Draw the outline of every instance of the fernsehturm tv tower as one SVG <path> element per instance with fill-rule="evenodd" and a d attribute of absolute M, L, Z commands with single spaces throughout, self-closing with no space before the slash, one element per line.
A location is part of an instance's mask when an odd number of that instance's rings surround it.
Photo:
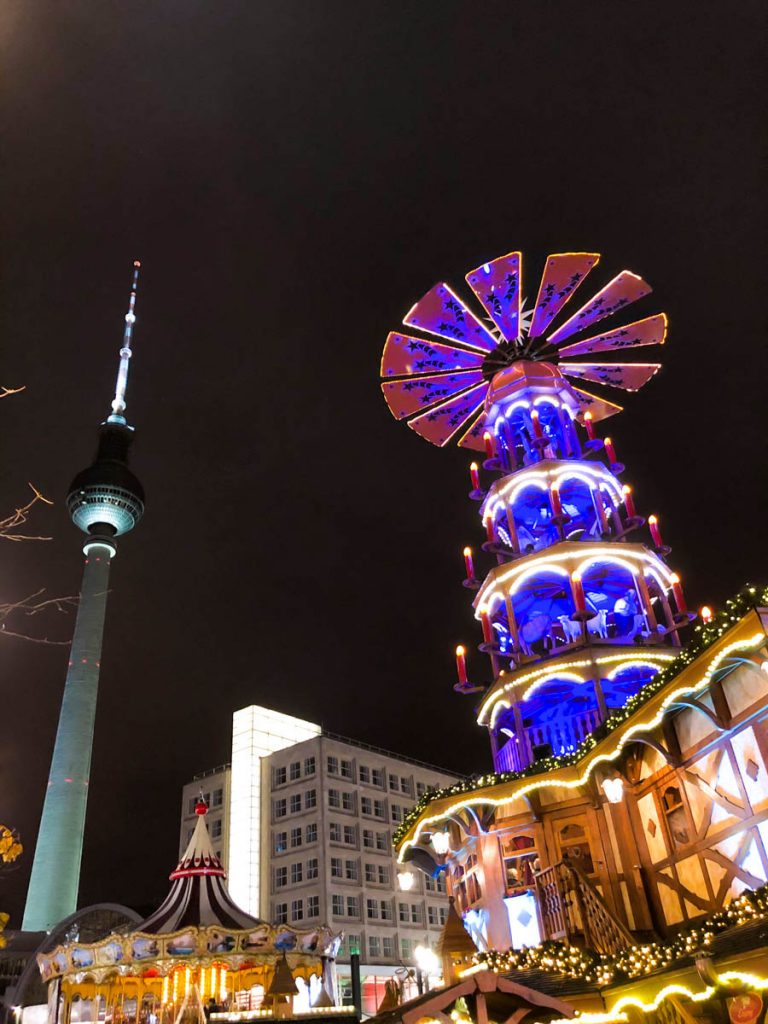
<path fill-rule="evenodd" d="M 126 464 L 134 430 L 125 419 L 127 385 L 140 263 L 135 263 L 112 412 L 100 427 L 98 447 L 94 463 L 75 477 L 68 492 L 67 507 L 74 524 L 87 535 L 83 550 L 85 557 L 82 585 L 51 768 L 36 847 L 23 922 L 23 930 L 45 931 L 75 911 L 77 903 L 104 624 L 111 562 L 117 551 L 116 538 L 134 528 L 144 511 L 144 489 Z"/>

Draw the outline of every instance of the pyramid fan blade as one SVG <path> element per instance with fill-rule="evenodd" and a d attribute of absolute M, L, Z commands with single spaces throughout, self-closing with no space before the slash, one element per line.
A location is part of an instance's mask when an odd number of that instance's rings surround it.
<path fill-rule="evenodd" d="M 580 404 L 582 412 L 590 411 L 592 415 L 593 421 L 598 421 L 609 417 L 621 411 L 623 407 L 596 396 L 579 388 L 572 387 L 572 390 L 576 396 Z"/>
<path fill-rule="evenodd" d="M 413 307 L 403 320 L 405 324 L 462 344 L 488 352 L 496 348 L 496 340 L 475 316 L 451 290 L 445 283 L 439 283 L 429 290 Z"/>
<path fill-rule="evenodd" d="M 547 260 L 536 301 L 529 333 L 529 337 L 536 338 L 545 332 L 554 318 L 600 259 L 600 255 L 595 253 L 564 253 L 550 255 Z"/>
<path fill-rule="evenodd" d="M 489 385 L 485 382 L 471 390 L 409 421 L 408 425 L 421 436 L 435 445 L 444 446 L 450 439 L 478 410 L 484 400 Z"/>
<path fill-rule="evenodd" d="M 637 391 L 646 384 L 661 367 L 660 363 L 608 364 L 570 363 L 559 363 L 559 369 L 567 376 L 623 389 L 632 392 Z"/>
<path fill-rule="evenodd" d="M 662 313 L 635 322 L 610 332 L 588 338 L 560 349 L 559 353 L 561 357 L 591 354 L 597 352 L 645 346 L 664 343 L 666 337 L 667 325 L 666 315 Z"/>
<path fill-rule="evenodd" d="M 487 425 L 485 409 L 481 409 L 478 415 L 469 428 L 462 436 L 458 442 L 458 446 L 479 451 L 485 451 L 485 444 L 483 438 Z"/>
<path fill-rule="evenodd" d="M 652 289 L 640 276 L 625 270 L 612 279 L 594 298 L 580 309 L 548 338 L 550 344 L 559 344 L 568 337 L 583 330 L 592 324 L 611 315 L 627 305 L 650 293 Z"/>
<path fill-rule="evenodd" d="M 381 386 L 388 405 L 395 418 L 401 419 L 427 408 L 481 382 L 483 378 L 480 369 L 453 374 L 447 374 L 394 381 L 385 381 Z"/>
<path fill-rule="evenodd" d="M 520 327 L 521 261 L 522 257 L 520 252 L 514 252 L 482 265 L 466 275 L 466 280 L 506 340 L 514 342 L 518 339 Z"/>
<path fill-rule="evenodd" d="M 483 358 L 479 353 L 456 348 L 440 343 L 391 332 L 388 336 L 382 356 L 381 377 L 400 376 L 453 371 L 481 367 Z"/>

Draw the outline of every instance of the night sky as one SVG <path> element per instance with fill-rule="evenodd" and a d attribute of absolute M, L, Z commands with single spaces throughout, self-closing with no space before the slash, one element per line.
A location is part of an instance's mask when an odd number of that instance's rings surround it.
<path fill-rule="evenodd" d="M 518 247 L 530 263 L 569 249 L 603 252 L 596 286 L 626 266 L 655 285 L 649 312 L 667 310 L 671 323 L 663 370 L 610 426 L 641 513 L 657 512 L 691 604 L 719 603 L 747 581 L 766 581 L 766 265 L 765 5 L 761 1 L 642 3 L 550 0 L 404 3 L 344 0 L 11 1 L 3 7 L 2 379 L 27 391 L 2 402 L 2 510 L 23 502 L 28 479 L 57 501 L 30 524 L 51 542 L 1 545 L 0 602 L 14 601 L 44 587 L 50 597 L 78 592 L 82 543 L 62 504 L 71 478 L 94 454 L 98 423 L 108 414 L 133 258 L 143 260 L 127 416 L 137 429 L 132 464 L 148 495 L 146 518 L 120 544 L 108 607 L 80 903 L 107 900 L 145 906 L 162 897 L 177 853 L 180 788 L 195 772 L 228 761 L 232 710 L 256 702 L 324 724 L 325 728 L 467 773 L 489 767 L 487 741 L 473 722 L 471 700 L 454 695 L 453 646 L 479 641 L 462 578 L 461 547 L 484 539 L 468 489 L 467 452 L 435 449 L 391 417 L 378 389 L 380 348 L 414 301 L 440 278 L 460 286 L 468 268 Z M 2 881 L 0 904 L 19 926 L 65 675 L 68 649 L 0 637 L 0 821 L 17 826 L 27 849 L 22 866 Z M 68 639 L 74 617 L 52 616 L 13 624 L 53 639 Z"/>

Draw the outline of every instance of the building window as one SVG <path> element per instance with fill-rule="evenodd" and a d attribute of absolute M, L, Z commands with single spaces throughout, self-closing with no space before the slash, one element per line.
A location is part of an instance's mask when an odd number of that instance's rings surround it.
<path fill-rule="evenodd" d="M 291 865 L 291 883 L 294 885 L 301 883 L 303 879 L 302 863 L 298 862 Z"/>
<path fill-rule="evenodd" d="M 340 765 L 340 771 L 341 777 L 350 780 L 354 778 L 352 761 L 342 759 Z"/>
<path fill-rule="evenodd" d="M 332 894 L 332 915 L 335 917 L 344 917 L 344 897 L 338 894 Z"/>
<path fill-rule="evenodd" d="M 403 818 L 403 809 L 400 805 L 392 803 L 391 806 L 391 820 L 396 823 L 402 822 Z"/>
<path fill-rule="evenodd" d="M 312 858 L 307 861 L 307 874 L 306 876 L 308 880 L 317 879 L 319 875 L 319 863 L 317 858 Z"/>
<path fill-rule="evenodd" d="M 411 795 L 412 790 L 411 787 L 411 782 L 409 778 L 405 777 L 400 777 L 400 790 L 402 794 Z"/>
<path fill-rule="evenodd" d="M 292 921 L 298 921 L 303 920 L 304 915 L 303 906 L 303 899 L 292 900 L 291 911 L 292 909 Z"/>
<path fill-rule="evenodd" d="M 275 923 L 281 925 L 287 924 L 287 914 L 288 910 L 287 903 L 279 903 L 275 905 Z"/>
<path fill-rule="evenodd" d="M 371 780 L 373 785 L 379 788 L 383 788 L 384 784 L 384 774 L 382 770 L 373 768 L 372 771 Z"/>
<path fill-rule="evenodd" d="M 378 900 L 374 898 L 369 898 L 366 900 L 367 916 L 370 919 L 378 920 L 380 915 L 380 905 Z"/>
<path fill-rule="evenodd" d="M 368 829 L 363 829 L 363 846 L 366 848 L 373 849 L 375 846 L 375 839 L 373 831 Z"/>
<path fill-rule="evenodd" d="M 436 878 L 429 876 L 425 876 L 426 884 L 426 891 L 432 893 L 446 894 L 446 886 L 445 877 L 442 873 Z"/>
<path fill-rule="evenodd" d="M 431 905 L 427 907 L 428 911 L 428 924 L 433 927 L 437 926 L 438 921 L 437 912 L 437 908 Z"/>
<path fill-rule="evenodd" d="M 358 880 L 358 868 L 356 860 L 345 860 L 345 877 L 347 880 L 356 881 Z"/>
<path fill-rule="evenodd" d="M 382 939 L 382 954 L 384 958 L 390 960 L 394 959 L 395 953 L 394 938 L 391 936 L 384 936 Z"/>
<path fill-rule="evenodd" d="M 685 845 L 690 842 L 685 811 L 680 790 L 674 786 L 666 788 L 662 796 L 662 805 L 674 847 L 677 848 Z M 581 861 L 575 861 L 576 865 L 583 870 L 587 870 Z M 590 858 L 589 870 L 592 870 L 591 857 Z"/>
<path fill-rule="evenodd" d="M 427 785 L 422 782 L 416 782 L 416 794 L 418 798 L 422 797 L 425 793 L 427 789 Z"/>
<path fill-rule="evenodd" d="M 273 768 L 273 787 L 277 787 L 285 784 L 287 780 L 287 775 L 286 766 Z"/>
<path fill-rule="evenodd" d="M 358 897 L 354 896 L 347 896 L 347 916 L 356 918 L 360 916 L 360 909 Z"/>
<path fill-rule="evenodd" d="M 190 815 L 195 814 L 195 809 L 198 802 L 199 797 L 195 796 L 190 798 L 188 802 L 188 814 Z"/>
<path fill-rule="evenodd" d="M 222 832 L 222 819 L 219 819 L 211 821 L 210 834 L 212 839 L 217 839 L 221 838 Z"/>
<path fill-rule="evenodd" d="M 442 906 L 438 908 L 439 918 L 439 922 L 441 926 L 445 925 L 447 918 L 447 908 Z"/>
<path fill-rule="evenodd" d="M 335 822 L 331 822 L 329 825 L 329 833 L 330 841 L 333 842 L 340 843 L 342 834 L 341 825 Z"/>
<path fill-rule="evenodd" d="M 336 878 L 343 878 L 343 863 L 341 858 L 337 857 L 331 857 L 331 877 Z"/>
<path fill-rule="evenodd" d="M 409 939 L 401 939 L 401 952 L 403 960 L 410 960 L 413 956 L 413 940 Z"/>
<path fill-rule="evenodd" d="M 369 954 L 372 959 L 379 958 L 381 954 L 380 941 L 379 936 L 369 936 Z"/>
<path fill-rule="evenodd" d="M 383 800 L 374 800 L 374 817 L 384 820 L 386 816 L 385 804 Z"/>
<path fill-rule="evenodd" d="M 371 780 L 370 769 L 364 765 L 359 768 L 359 779 L 360 783 L 369 784 Z"/>
<path fill-rule="evenodd" d="M 328 804 L 330 808 L 338 809 L 341 805 L 341 798 L 339 790 L 333 789 L 328 790 Z"/>
<path fill-rule="evenodd" d="M 352 825 L 345 825 L 343 830 L 344 838 L 344 843 L 347 845 L 356 845 L 357 840 L 356 837 L 356 827 Z"/>
<path fill-rule="evenodd" d="M 361 812 L 363 815 L 372 816 L 372 802 L 371 798 L 367 797 L 361 797 Z"/>
<path fill-rule="evenodd" d="M 275 869 L 275 884 L 276 888 L 279 888 L 287 886 L 287 867 L 279 867 Z"/>
<path fill-rule="evenodd" d="M 382 920 L 388 921 L 392 921 L 393 918 L 392 905 L 388 900 L 380 900 L 380 915 Z"/>
<path fill-rule="evenodd" d="M 384 852 L 389 852 L 390 847 L 388 833 L 384 832 L 376 832 L 376 850 Z"/>
<path fill-rule="evenodd" d="M 291 829 L 291 848 L 300 847 L 302 844 L 302 827 L 296 827 Z"/>
<path fill-rule="evenodd" d="M 398 905 L 399 921 L 403 923 L 410 923 L 410 906 L 406 903 L 400 902 Z"/>
<path fill-rule="evenodd" d="M 310 756 L 304 759 L 304 772 L 305 776 L 315 775 L 316 770 L 316 760 L 314 756 Z"/>
<path fill-rule="evenodd" d="M 301 763 L 298 761 L 290 763 L 289 776 L 291 781 L 295 781 L 301 778 Z"/>
<path fill-rule="evenodd" d="M 417 924 L 423 924 L 423 907 L 419 904 L 411 904 L 411 919 L 412 923 Z"/>
<path fill-rule="evenodd" d="M 366 863 L 365 870 L 366 882 L 372 884 L 385 885 L 389 885 L 389 870 L 385 865 L 381 865 Z"/>
<path fill-rule="evenodd" d="M 399 780 L 396 775 L 390 774 L 388 778 L 389 789 L 392 791 L 397 791 L 399 787 Z"/>
<path fill-rule="evenodd" d="M 354 810 L 354 796 L 352 792 L 346 792 L 346 791 L 342 793 L 342 809 L 350 812 Z"/>
<path fill-rule="evenodd" d="M 282 853 L 287 850 L 287 832 L 283 831 L 274 833 L 274 850 L 276 854 Z"/>
<path fill-rule="evenodd" d="M 314 809 L 317 805 L 317 794 L 315 789 L 311 789 L 313 790 L 308 790 L 305 794 L 305 809 Z"/>
<path fill-rule="evenodd" d="M 306 844 L 316 843 L 317 839 L 317 823 L 311 823 L 306 826 L 305 833 L 305 840 Z"/>
<path fill-rule="evenodd" d="M 302 799 L 300 793 L 291 795 L 290 800 L 290 807 L 291 813 L 297 813 L 301 811 L 301 807 Z"/>
<path fill-rule="evenodd" d="M 222 806 L 223 802 L 223 789 L 219 788 L 212 792 L 212 807 L 216 808 Z"/>
<path fill-rule="evenodd" d="M 339 775 L 339 765 L 338 758 L 334 756 L 327 756 L 327 772 L 332 775 Z"/>
<path fill-rule="evenodd" d="M 361 954 L 361 936 L 354 934 L 350 934 L 347 938 L 345 944 L 349 954 L 355 953 L 359 955 Z"/>
<path fill-rule="evenodd" d="M 286 816 L 287 812 L 287 803 L 285 799 L 280 799 L 273 802 L 273 813 L 275 818 L 280 818 Z"/>
<path fill-rule="evenodd" d="M 319 895 L 313 895 L 308 897 L 307 904 L 307 918 L 314 918 L 319 916 Z"/>

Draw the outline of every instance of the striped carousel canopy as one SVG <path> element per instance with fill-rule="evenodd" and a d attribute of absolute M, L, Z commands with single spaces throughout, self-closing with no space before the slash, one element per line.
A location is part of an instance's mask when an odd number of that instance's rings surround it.
<path fill-rule="evenodd" d="M 136 931 L 146 934 L 166 934 L 176 932 L 187 927 L 200 927 L 219 926 L 226 929 L 239 930 L 250 929 L 265 923 L 243 912 L 233 901 L 226 886 L 226 872 L 213 850 L 205 819 L 208 808 L 201 800 L 196 806 L 197 822 L 188 846 L 170 877 L 173 884 L 167 897 L 158 909 L 138 926 Z"/>

